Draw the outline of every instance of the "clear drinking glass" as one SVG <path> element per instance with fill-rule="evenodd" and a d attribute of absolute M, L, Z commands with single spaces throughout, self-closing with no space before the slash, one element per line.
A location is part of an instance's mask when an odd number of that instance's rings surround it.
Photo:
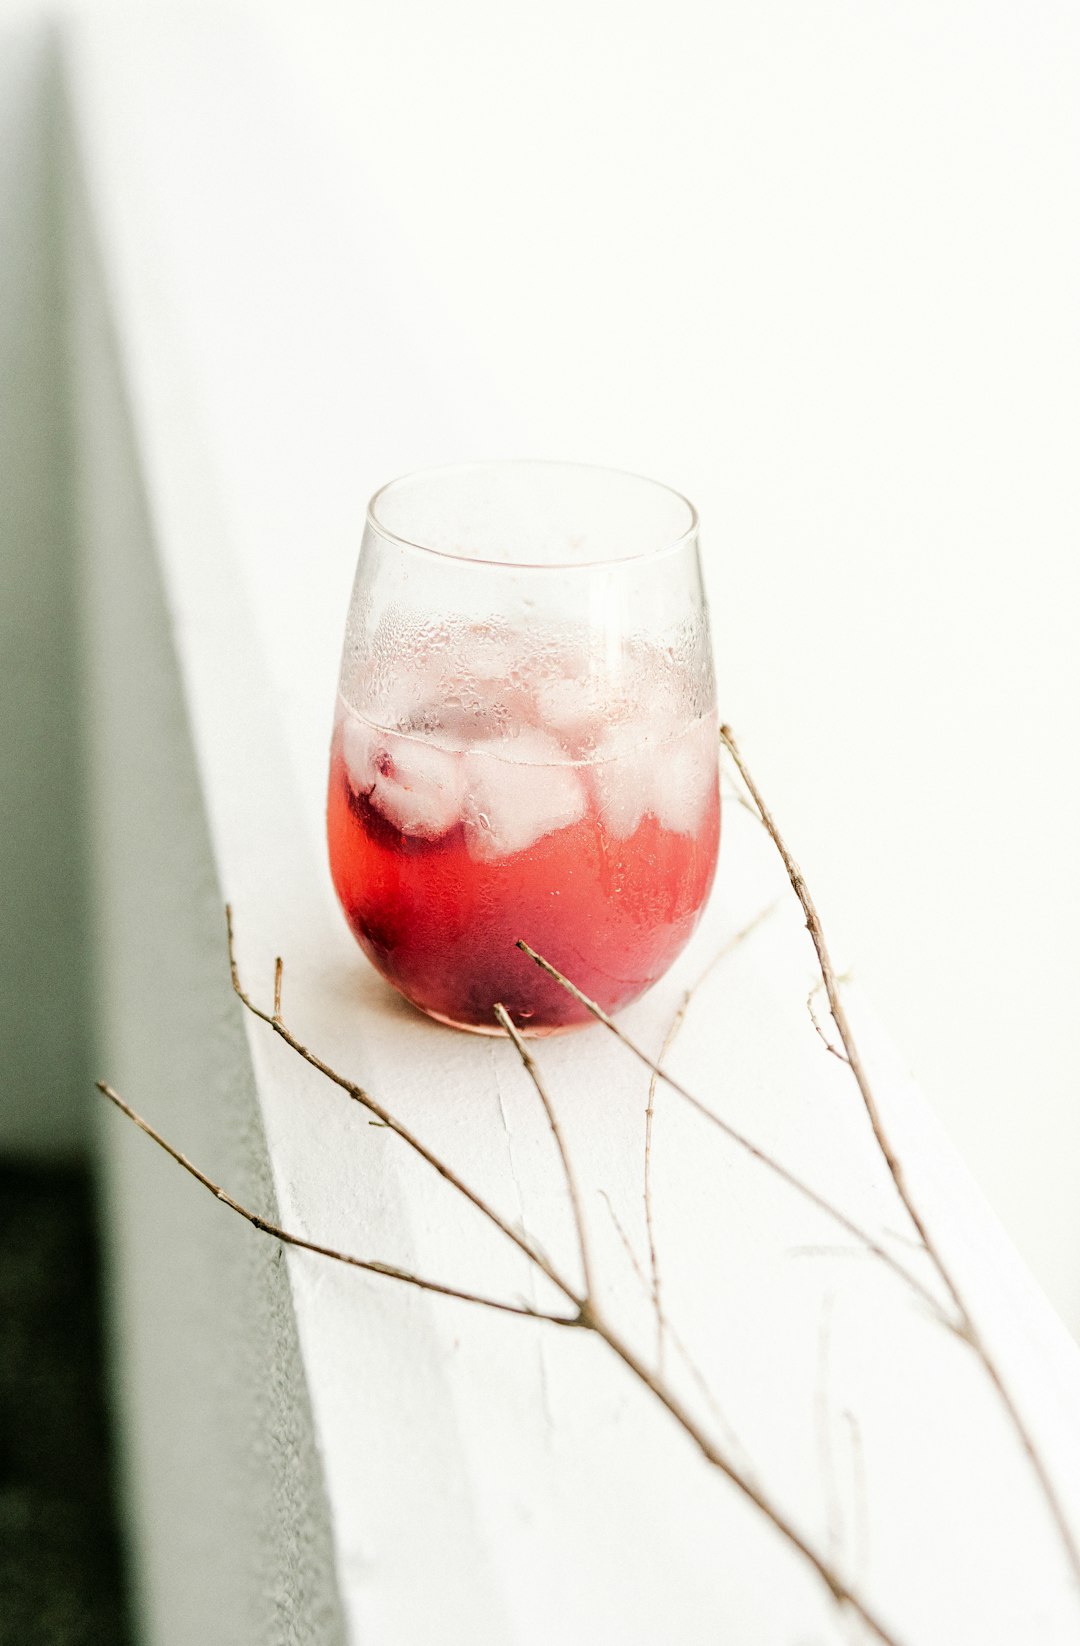
<path fill-rule="evenodd" d="M 680 494 L 642 477 L 580 465 L 510 461 L 442 468 L 399 479 L 380 490 L 370 503 L 347 625 L 331 754 L 327 832 L 333 884 L 353 934 L 380 973 L 413 1004 L 438 1021 L 480 1033 L 499 1033 L 492 1007 L 500 1001 L 525 1034 L 549 1034 L 588 1020 L 587 1011 L 515 946 L 521 937 L 610 1012 L 635 999 L 666 971 L 695 928 L 715 873 L 720 825 L 714 680 L 694 509 Z"/>

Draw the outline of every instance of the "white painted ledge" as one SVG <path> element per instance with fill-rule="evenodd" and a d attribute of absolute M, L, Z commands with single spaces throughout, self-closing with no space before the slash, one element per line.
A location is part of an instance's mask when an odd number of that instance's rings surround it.
<path fill-rule="evenodd" d="M 557 1257 L 572 1263 L 572 1233 L 548 1130 L 511 1048 L 441 1031 L 400 1006 L 367 969 L 333 905 L 321 844 L 324 768 L 340 637 L 363 500 L 379 478 L 434 458 L 513 447 L 522 435 L 492 394 L 463 376 L 388 230 L 358 244 L 255 31 L 101 19 L 70 29 L 66 49 L 76 377 L 88 635 L 102 1072 L 199 1163 L 298 1232 L 453 1282 L 542 1300 L 521 1263 L 427 1171 L 235 1007 L 227 983 L 219 903 L 234 902 L 245 977 L 268 996 L 275 952 L 286 956 L 286 1012 L 311 1045 L 352 1072 Z M 815 1581 L 596 1342 L 403 1291 L 266 1242 L 209 1200 L 111 1112 L 101 1117 L 115 1262 L 117 1353 L 143 1615 L 152 1646 L 276 1641 L 540 1646 L 548 1641 L 830 1643 L 856 1638 Z M 1054 1646 L 1080 1637 L 1080 1602 L 1029 1468 L 974 1359 L 895 1279 L 663 1093 L 656 1134 L 656 1211 L 668 1310 L 756 1471 L 809 1536 L 833 1555 L 908 1646 Z M 725 937 L 777 897 L 779 908 L 703 990 L 672 1060 L 680 1077 L 903 1254 L 903 1220 L 846 1070 L 822 1050 L 805 1012 L 814 966 L 791 895 L 760 831 L 729 806 L 717 892 L 703 929 L 676 971 L 625 1019 L 639 1040 L 657 1048 L 681 991 Z M 918 1200 L 1080 1521 L 1080 1361 L 861 1005 L 855 1006 L 873 1077 Z M 641 1183 L 645 1079 L 599 1028 L 540 1049 L 583 1182 L 609 1308 L 647 1345 L 650 1317 L 608 1207 L 644 1255 Z M 710 1424 L 719 1422 L 672 1356 L 686 1398 Z"/>

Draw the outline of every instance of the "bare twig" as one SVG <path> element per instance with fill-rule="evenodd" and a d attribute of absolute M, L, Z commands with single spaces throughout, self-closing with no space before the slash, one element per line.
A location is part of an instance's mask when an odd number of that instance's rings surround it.
<path fill-rule="evenodd" d="M 496 1018 L 510 1037 L 539 1098 L 549 1123 L 561 1161 L 577 1237 L 584 1282 L 584 1298 L 587 1305 L 595 1296 L 586 1226 L 582 1201 L 570 1159 L 553 1104 L 534 1058 L 503 1005 L 499 1003 L 493 1008 Z"/>
<path fill-rule="evenodd" d="M 710 1464 L 771 1523 L 788 1544 L 813 1569 L 838 1604 L 860 1618 L 881 1646 L 900 1646 L 897 1638 L 824 1557 L 815 1550 L 779 1505 L 711 1438 L 662 1378 L 651 1370 L 601 1313 L 595 1299 L 581 1297 L 543 1252 L 507 1223 L 488 1203 L 359 1085 L 331 1067 L 295 1037 L 285 1024 L 255 1005 L 240 983 L 235 954 L 231 910 L 227 910 L 230 969 L 234 991 L 247 1009 L 274 1030 L 302 1059 L 318 1070 L 393 1131 L 514 1244 L 575 1308 L 574 1325 L 593 1332 L 672 1416 Z"/>
<path fill-rule="evenodd" d="M 952 1324 L 938 1299 L 866 1230 L 713 1110 L 645 1053 L 601 1007 L 520 938 L 516 945 L 581 1003 L 634 1055 L 705 1118 L 777 1177 L 862 1244 L 901 1279 L 947 1324 Z"/>
<path fill-rule="evenodd" d="M 647 1297 L 651 1299 L 652 1291 L 650 1281 L 634 1248 L 632 1241 L 616 1211 L 610 1196 L 607 1191 L 601 1188 L 597 1191 L 604 1201 L 621 1244 L 636 1276 Z"/>
<path fill-rule="evenodd" d="M 662 1370 L 666 1324 L 662 1303 L 661 1279 L 655 1230 L 652 1184 L 652 1154 L 656 1092 L 659 1075 L 654 1069 L 651 1073 L 647 1099 L 644 1162 L 644 1206 L 650 1265 L 652 1294 L 657 1323 L 657 1364 Z M 774 901 L 731 937 L 713 956 L 706 966 L 684 992 L 664 1038 L 657 1060 L 658 1064 L 663 1065 L 685 1021 L 690 1004 L 720 963 L 747 939 L 772 913 L 778 904 Z"/>
<path fill-rule="evenodd" d="M 669 1320 L 666 1324 L 666 1333 L 710 1409 L 715 1420 L 724 1432 L 729 1444 L 742 1455 L 744 1473 L 753 1478 L 753 1472 L 744 1447 L 731 1422 L 722 1408 L 702 1369 L 673 1325 Z M 652 1298 L 651 1284 L 634 1250 L 633 1245 L 606 1191 L 600 1190 L 610 1215 L 614 1227 L 633 1270 L 646 1296 Z M 662 1368 L 657 1364 L 657 1376 L 663 1375 Z"/>
<path fill-rule="evenodd" d="M 719 734 L 779 854 L 800 904 L 814 948 L 833 1021 L 864 1105 L 876 1141 L 889 1170 L 899 1196 L 956 1309 L 961 1335 L 969 1342 L 999 1396 L 1041 1486 L 1051 1515 L 1057 1526 L 1075 1579 L 1080 1584 L 1080 1547 L 1055 1486 L 1024 1419 L 961 1294 L 956 1281 L 914 1200 L 882 1117 L 864 1065 L 859 1054 L 841 995 L 838 978 L 829 954 L 819 914 L 802 873 L 748 769 L 730 727 L 722 725 Z"/>
<path fill-rule="evenodd" d="M 246 1208 L 193 1163 L 123 1100 L 117 1092 L 104 1081 L 98 1081 L 97 1088 L 106 1098 L 217 1199 L 257 1229 L 286 1244 L 427 1292 L 479 1305 L 499 1312 L 536 1319 L 563 1326 L 580 1326 L 579 1315 L 562 1316 L 490 1297 L 430 1280 L 386 1263 L 361 1258 L 296 1235 Z"/>

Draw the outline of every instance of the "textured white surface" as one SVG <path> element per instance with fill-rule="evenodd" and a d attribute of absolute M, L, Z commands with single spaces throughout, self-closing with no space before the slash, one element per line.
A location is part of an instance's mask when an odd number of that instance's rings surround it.
<path fill-rule="evenodd" d="M 378 224 L 357 244 L 301 128 L 292 128 L 256 35 L 124 25 L 97 22 L 73 35 L 68 58 L 75 125 L 147 507 L 145 550 L 157 560 L 182 692 L 159 727 L 164 759 L 189 736 L 207 829 L 207 864 L 236 907 L 242 967 L 254 991 L 269 996 L 274 953 L 286 955 L 285 1012 L 307 1040 L 362 1080 L 558 1258 L 572 1263 L 572 1236 L 549 1132 L 511 1048 L 458 1036 L 415 1017 L 378 983 L 353 946 L 331 901 L 320 821 L 338 648 L 362 503 L 376 478 L 490 438 L 494 399 L 455 362 Z M 348 1639 L 357 1643 L 615 1641 L 843 1642 L 849 1631 L 798 1563 L 594 1341 L 404 1293 L 298 1253 L 286 1260 Z M 1080 1603 L 1024 1459 L 971 1355 L 881 1269 L 665 1095 L 656 1131 L 656 1212 L 668 1310 L 721 1406 L 715 1413 L 671 1353 L 672 1372 L 717 1434 L 728 1432 L 797 1521 L 851 1573 L 909 1646 L 1075 1641 Z M 655 1049 L 684 987 L 727 935 L 779 896 L 778 909 L 711 978 L 675 1051 L 677 1071 L 724 1113 L 905 1254 L 903 1222 L 846 1071 L 822 1049 L 805 1012 L 813 958 L 768 846 L 742 811 L 729 806 L 717 894 L 692 952 L 626 1023 Z M 449 1280 L 544 1299 L 516 1258 L 430 1174 L 260 1028 L 245 1025 L 256 1096 L 247 1166 L 266 1148 L 282 1222 L 312 1236 Z M 1080 1514 L 1080 1367 L 1076 1350 L 1008 1247 L 869 1017 L 857 1010 L 875 1081 L 925 1212 Z M 610 1309 L 646 1347 L 650 1317 L 610 1212 L 643 1255 L 641 1180 L 645 1080 L 598 1028 L 545 1045 L 541 1054 L 580 1173 Z M 109 1150 L 124 1152 L 118 1212 L 162 1276 L 177 1259 L 179 1187 L 163 1230 L 153 1204 L 168 1167 L 110 1116 Z M 203 1028 L 104 953 L 114 1046 L 194 1038 Z M 166 1369 L 184 1336 L 214 1336 L 205 1298 L 189 1287 L 133 1369 L 142 1425 L 174 1421 Z M 230 1555 L 227 1520 L 209 1492 L 201 1513 L 223 1533 L 202 1559 L 232 1606 L 249 1575 Z M 223 988 L 223 951 L 210 919 L 211 886 L 187 953 L 209 996 Z M 127 1098 L 153 1116 L 168 1060 L 120 1057 Z M 327 1512 L 309 1468 L 281 1511 L 317 1548 Z M 201 1501 L 181 1455 L 151 1460 L 153 1500 Z M 192 1085 L 168 1110 L 180 1146 L 203 1135 L 202 1104 L 233 1099 Z M 253 1639 L 334 1638 L 332 1619 L 305 1635 L 303 1583 L 286 1593 L 279 1622 Z M 126 808 L 166 847 L 171 826 L 129 763 Z M 152 1604 L 155 1644 L 213 1638 Z M 249 1282 L 256 1319 L 279 1319 L 268 1261 Z M 149 1306 L 150 1275 L 132 1264 L 125 1283 L 133 1331 Z M 228 1219 L 185 1184 L 195 1234 Z M 164 1535 L 144 1478 L 143 1537 L 160 1558 Z M 142 905 L 134 879 L 119 940 L 132 952 Z M 111 733 L 123 750 L 125 703 L 115 700 Z"/>

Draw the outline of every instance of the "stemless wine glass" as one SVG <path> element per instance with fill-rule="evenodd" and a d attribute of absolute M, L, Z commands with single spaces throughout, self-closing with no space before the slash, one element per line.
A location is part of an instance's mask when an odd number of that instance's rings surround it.
<path fill-rule="evenodd" d="M 481 1033 L 500 1033 L 492 1008 L 500 1001 L 525 1035 L 549 1034 L 588 1020 L 586 1009 L 515 946 L 521 937 L 610 1012 L 633 1000 L 665 973 L 695 927 L 714 877 L 719 837 L 718 747 L 711 651 L 698 552 L 696 513 L 683 497 L 663 485 L 622 472 L 562 463 L 496 462 L 435 469 L 391 482 L 370 503 L 346 630 L 331 754 L 328 808 L 329 855 L 334 886 L 353 934 L 380 973 L 415 1006 L 442 1023 Z"/>

